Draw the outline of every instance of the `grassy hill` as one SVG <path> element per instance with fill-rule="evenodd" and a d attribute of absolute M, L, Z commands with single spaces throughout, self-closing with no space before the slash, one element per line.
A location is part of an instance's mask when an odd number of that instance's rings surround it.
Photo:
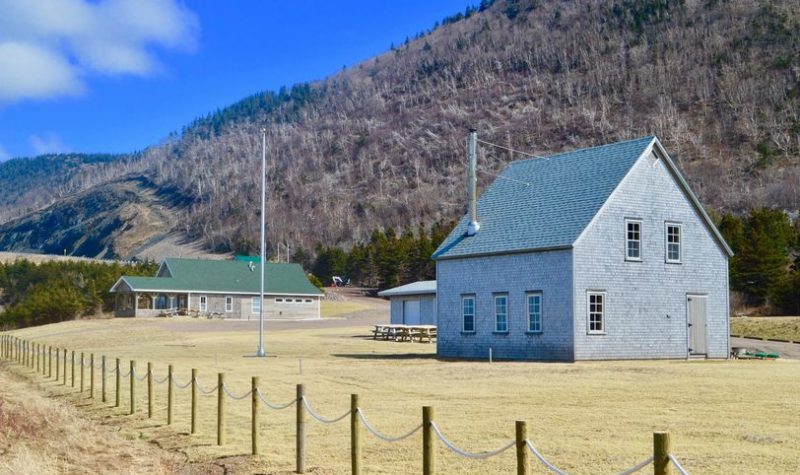
<path fill-rule="evenodd" d="M 133 157 L 75 167 L 65 172 L 75 189 L 101 193 L 103 184 L 133 174 L 145 176 L 156 186 L 170 186 L 184 199 L 174 221 L 164 224 L 164 232 L 178 228 L 217 251 L 253 251 L 257 240 L 258 166 L 261 127 L 266 125 L 269 148 L 269 194 L 267 214 L 270 242 L 287 241 L 310 250 L 317 242 L 346 245 L 366 238 L 376 226 L 412 227 L 457 217 L 464 211 L 465 139 L 467 127 L 477 127 L 481 139 L 507 147 L 541 154 L 654 133 L 659 136 L 711 211 L 736 212 L 763 206 L 795 210 L 800 200 L 800 15 L 794 1 L 748 2 L 660 0 L 609 0 L 598 2 L 496 0 L 447 18 L 440 26 L 382 54 L 321 81 L 251 96 L 189 124 L 182 133 Z M 35 200 L 30 188 L 47 182 L 46 178 L 21 185 L 14 201 L 0 202 L 0 216 L 15 216 L 61 195 L 48 191 Z M 484 145 L 479 158 L 482 186 L 506 163 L 520 156 Z M 18 232 L 14 223 L 0 230 L 3 235 Z M 125 233 L 122 223 L 107 233 Z"/>

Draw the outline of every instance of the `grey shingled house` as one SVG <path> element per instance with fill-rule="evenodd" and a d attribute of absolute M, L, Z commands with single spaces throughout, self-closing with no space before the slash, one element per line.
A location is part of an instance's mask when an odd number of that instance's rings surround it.
<path fill-rule="evenodd" d="M 450 358 L 486 358 L 491 347 L 494 358 L 574 361 L 607 359 L 726 358 L 729 354 L 729 315 L 728 258 L 733 254 L 658 139 L 653 136 L 533 159 L 511 162 L 477 201 L 478 232 L 468 232 L 471 219 L 465 216 L 433 255 L 437 262 L 438 356 Z"/>
<path fill-rule="evenodd" d="M 173 312 L 236 319 L 258 319 L 260 312 L 259 290 L 261 265 L 256 262 L 236 260 L 170 259 L 161 262 L 156 277 L 122 276 L 110 290 L 116 294 L 115 317 L 155 316 Z M 320 319 L 320 302 L 323 292 L 309 282 L 300 265 L 287 263 L 267 263 L 265 267 L 265 285 L 264 316 L 271 319 Z"/>

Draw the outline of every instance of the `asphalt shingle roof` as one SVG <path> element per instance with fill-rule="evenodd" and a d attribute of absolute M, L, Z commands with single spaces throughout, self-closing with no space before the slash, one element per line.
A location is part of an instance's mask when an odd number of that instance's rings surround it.
<path fill-rule="evenodd" d="M 641 138 L 510 163 L 478 200 L 478 220 L 481 229 L 473 236 L 465 236 L 469 218 L 465 216 L 435 252 L 432 257 L 439 259 L 568 247 L 573 244 L 637 160 L 654 141 L 654 136 Z"/>
<path fill-rule="evenodd" d="M 135 290 L 212 292 L 221 292 L 259 294 L 259 278 L 260 264 L 236 260 L 169 259 L 164 260 L 173 277 L 142 277 L 124 276 L 125 281 Z M 267 263 L 265 269 L 265 293 L 274 294 L 290 294 L 319 295 L 323 292 L 310 283 L 300 265 L 288 263 Z M 254 266 L 252 271 L 250 265 Z"/>

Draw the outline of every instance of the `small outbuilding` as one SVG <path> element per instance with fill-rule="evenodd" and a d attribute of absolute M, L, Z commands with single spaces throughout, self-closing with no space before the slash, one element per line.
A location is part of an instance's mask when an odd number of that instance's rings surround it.
<path fill-rule="evenodd" d="M 116 295 L 115 317 L 141 317 L 177 314 L 250 320 L 259 318 L 262 303 L 259 298 L 261 265 L 257 261 L 251 262 L 240 260 L 166 259 L 161 263 L 155 277 L 131 276 L 121 276 L 110 291 Z M 320 303 L 323 292 L 311 283 L 300 265 L 289 263 L 267 263 L 264 269 L 264 317 L 270 319 L 320 319 Z"/>
<path fill-rule="evenodd" d="M 436 280 L 428 281 L 421 281 L 385 290 L 377 294 L 382 297 L 386 297 L 390 299 L 391 324 L 422 325 L 437 325 Z"/>

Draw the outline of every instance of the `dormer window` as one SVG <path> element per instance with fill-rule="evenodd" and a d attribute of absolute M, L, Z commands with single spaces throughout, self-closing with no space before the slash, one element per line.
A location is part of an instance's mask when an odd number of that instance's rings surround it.
<path fill-rule="evenodd" d="M 641 231 L 642 223 L 640 220 L 627 219 L 625 220 L 626 228 L 626 260 L 633 261 L 642 261 Z"/>

